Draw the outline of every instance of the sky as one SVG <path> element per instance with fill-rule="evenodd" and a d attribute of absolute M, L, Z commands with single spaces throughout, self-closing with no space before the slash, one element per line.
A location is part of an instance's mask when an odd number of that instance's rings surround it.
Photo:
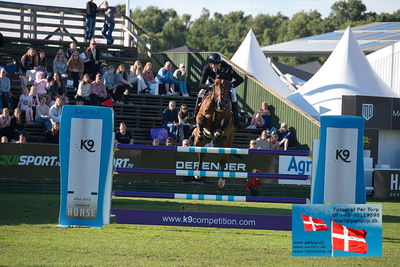
<path fill-rule="evenodd" d="M 289 17 L 303 10 L 305 11 L 316 10 L 321 13 L 324 18 L 329 14 L 331 5 L 337 1 L 331 0 L 253 0 L 249 1 L 241 0 L 174 0 L 170 1 L 162 0 L 142 0 L 140 1 L 130 0 L 130 9 L 139 8 L 144 9 L 148 6 L 153 5 L 163 9 L 171 8 L 177 11 L 178 15 L 186 13 L 192 15 L 192 21 L 200 16 L 201 12 L 204 7 L 210 10 L 210 14 L 217 12 L 222 14 L 226 14 L 233 11 L 242 11 L 247 15 L 251 15 L 255 16 L 260 13 L 274 15 L 278 12 L 280 12 Z M 379 13 L 383 12 L 392 13 L 400 8 L 400 0 L 365 0 L 363 1 L 367 8 L 367 13 L 368 11 Z M 51 5 L 58 6 L 81 8 L 85 8 L 86 0 L 69 0 L 67 1 L 57 1 L 51 2 Z M 9 0 L 8 2 L 29 3 L 43 5 L 49 5 L 49 0 Z M 109 0 L 110 5 L 125 4 L 127 0 Z M 99 6 L 102 0 L 94 0 Z"/>

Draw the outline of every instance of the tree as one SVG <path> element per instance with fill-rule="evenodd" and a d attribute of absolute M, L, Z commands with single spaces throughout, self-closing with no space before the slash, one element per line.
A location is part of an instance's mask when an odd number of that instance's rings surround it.
<path fill-rule="evenodd" d="M 331 18 L 335 21 L 338 26 L 344 25 L 346 23 L 350 22 L 363 20 L 365 15 L 366 7 L 364 3 L 360 0 L 350 0 L 346 1 L 340 1 L 336 2 L 331 6 L 331 10 L 332 10 L 329 16 Z"/>

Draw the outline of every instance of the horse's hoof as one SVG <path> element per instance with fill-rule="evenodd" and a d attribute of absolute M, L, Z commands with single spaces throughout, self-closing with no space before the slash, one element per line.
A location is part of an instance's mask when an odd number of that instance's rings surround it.
<path fill-rule="evenodd" d="M 198 141 L 201 142 L 205 141 L 205 136 L 203 135 L 198 135 L 197 138 Z"/>
<path fill-rule="evenodd" d="M 193 177 L 197 180 L 200 180 L 201 178 L 201 176 L 195 176 Z"/>
<path fill-rule="evenodd" d="M 219 189 L 223 189 L 225 186 L 225 179 L 221 178 L 220 177 L 217 183 L 217 185 Z"/>
<path fill-rule="evenodd" d="M 217 138 L 220 136 L 221 136 L 221 132 L 219 131 L 218 131 L 214 133 L 214 137 Z"/>

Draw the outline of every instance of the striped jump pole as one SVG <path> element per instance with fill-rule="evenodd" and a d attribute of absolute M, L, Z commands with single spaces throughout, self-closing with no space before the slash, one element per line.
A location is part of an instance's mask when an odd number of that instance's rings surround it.
<path fill-rule="evenodd" d="M 115 171 L 117 173 L 125 173 L 148 174 L 168 175 L 183 176 L 194 176 L 207 177 L 211 177 L 234 178 L 249 178 L 272 179 L 276 179 L 299 180 L 307 180 L 309 176 L 305 175 L 279 174 L 261 173 L 234 172 L 216 171 L 206 171 L 184 170 L 162 169 L 140 168 L 116 168 Z"/>
<path fill-rule="evenodd" d="M 116 149 L 137 150 L 147 150 L 164 151 L 168 151 L 188 153 L 201 153 L 224 154 L 249 155 L 254 154 L 284 155 L 295 156 L 311 156 L 310 151 L 296 150 L 274 150 L 252 149 L 226 148 L 220 147 L 197 147 L 191 146 L 187 147 L 181 146 L 164 146 L 142 145 L 117 144 Z"/>
<path fill-rule="evenodd" d="M 199 200 L 222 201 L 245 202 L 255 202 L 278 203 L 306 204 L 308 199 L 302 198 L 297 198 L 275 197 L 268 197 L 246 196 L 222 195 L 196 194 L 174 193 L 164 193 L 142 192 L 136 192 L 116 191 L 113 195 L 117 197 L 127 197 L 150 198 L 177 199 L 194 200 Z"/>

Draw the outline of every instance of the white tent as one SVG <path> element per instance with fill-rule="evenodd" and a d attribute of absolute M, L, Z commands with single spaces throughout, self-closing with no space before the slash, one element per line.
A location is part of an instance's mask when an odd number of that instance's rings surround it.
<path fill-rule="evenodd" d="M 328 59 L 318 72 L 306 83 L 295 92 L 286 98 L 304 111 L 317 119 L 322 115 L 341 115 L 341 104 L 343 95 L 358 95 L 388 97 L 398 97 L 398 95 L 385 84 L 373 70 L 359 46 L 353 35 L 352 30 L 348 27 L 342 38 Z"/>
<path fill-rule="evenodd" d="M 280 79 L 276 73 L 272 68 L 270 64 L 267 59 L 263 53 L 255 36 L 251 28 L 244 40 L 236 52 L 233 56 L 231 60 L 240 67 L 256 78 L 258 80 L 285 98 L 293 92 L 280 80 Z"/>

